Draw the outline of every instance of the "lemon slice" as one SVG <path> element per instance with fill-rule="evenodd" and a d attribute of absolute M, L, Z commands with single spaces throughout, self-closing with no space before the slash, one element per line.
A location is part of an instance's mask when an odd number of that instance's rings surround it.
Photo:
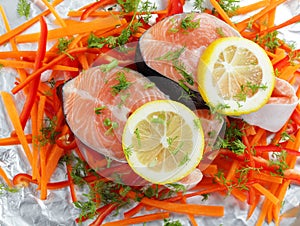
<path fill-rule="evenodd" d="M 204 137 L 199 118 L 188 108 L 184 105 L 178 102 L 170 100 L 157 100 L 146 103 L 136 110 L 128 119 L 124 128 L 122 139 L 122 145 L 128 163 L 135 172 L 143 178 L 152 183 L 159 184 L 163 184 L 172 183 L 178 181 L 193 171 L 199 163 L 202 157 L 204 146 Z"/>
<path fill-rule="evenodd" d="M 238 37 L 227 37 L 218 39 L 210 44 L 204 52 L 199 61 L 198 68 L 198 85 L 199 91 L 205 102 L 219 112 L 223 114 L 236 116 L 256 111 L 266 104 L 270 97 L 274 88 L 275 80 L 274 71 L 271 62 L 266 53 L 259 45 L 247 39 Z"/>

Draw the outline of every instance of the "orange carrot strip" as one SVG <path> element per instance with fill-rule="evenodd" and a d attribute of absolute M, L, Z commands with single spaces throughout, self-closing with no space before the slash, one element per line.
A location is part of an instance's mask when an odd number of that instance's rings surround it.
<path fill-rule="evenodd" d="M 234 159 L 230 167 L 228 174 L 226 176 L 226 181 L 232 181 L 236 174 L 236 170 L 238 169 L 239 165 L 239 161 L 235 160 Z"/>
<path fill-rule="evenodd" d="M 273 194 L 268 190 L 260 184 L 258 183 L 256 183 L 252 185 L 254 188 L 262 194 L 268 199 L 275 205 L 277 205 L 279 203 L 279 199 Z"/>
<path fill-rule="evenodd" d="M 265 130 L 259 127 L 256 132 L 256 133 L 252 139 L 250 143 L 250 145 L 251 147 L 258 144 L 260 140 L 266 132 Z"/>
<path fill-rule="evenodd" d="M 215 164 L 210 164 L 210 165 L 206 167 L 208 168 L 206 168 L 201 172 L 205 175 L 215 175 L 218 171 L 218 166 Z"/>
<path fill-rule="evenodd" d="M 253 174 L 253 178 L 256 179 L 266 182 L 273 183 L 281 184 L 283 182 L 283 178 L 281 177 L 276 176 L 272 176 L 268 174 L 260 172 L 254 172 Z"/>
<path fill-rule="evenodd" d="M 268 13 L 269 12 L 274 9 L 279 5 L 286 1 L 287 0 L 279 0 L 275 2 L 274 3 L 267 6 L 263 9 L 254 15 L 249 18 L 246 19 L 236 24 L 237 30 L 241 32 L 242 31 L 246 28 L 247 28 L 248 24 L 251 19 L 251 21 L 255 21 L 257 20 Z"/>
<path fill-rule="evenodd" d="M 275 27 L 274 26 L 275 16 L 276 12 L 276 8 L 275 8 L 269 12 L 268 15 L 268 23 L 267 28 Z M 277 0 L 270 0 L 270 4 L 275 4 L 273 3 Z"/>
<path fill-rule="evenodd" d="M 31 115 L 31 126 L 33 139 L 33 143 L 32 147 L 33 151 L 33 157 L 32 174 L 32 179 L 35 180 L 39 179 L 38 162 L 39 151 L 38 148 L 38 138 L 39 134 L 38 121 L 38 105 L 35 101 L 32 107 L 30 115 Z"/>
<path fill-rule="evenodd" d="M 300 64 L 298 64 L 294 65 L 286 66 L 282 71 L 281 70 L 278 77 L 287 81 L 291 78 L 296 71 L 300 68 Z"/>
<path fill-rule="evenodd" d="M 102 30 L 115 27 L 122 24 L 124 22 L 118 18 L 114 16 L 110 16 L 112 17 L 108 17 L 100 19 L 96 19 L 90 22 L 81 23 L 76 26 L 71 26 L 54 29 L 48 31 L 48 40 L 51 40 L 69 36 L 91 32 Z M 19 43 L 35 42 L 38 40 L 39 34 L 40 33 L 31 33 L 33 34 L 29 34 L 21 35 L 16 37 L 16 42 Z"/>
<path fill-rule="evenodd" d="M 255 198 L 253 204 L 251 204 L 249 209 L 248 212 L 247 216 L 247 220 L 249 220 L 253 214 L 256 208 L 257 207 L 260 200 L 260 196 L 259 195 L 255 195 Z"/>
<path fill-rule="evenodd" d="M 66 27 L 66 24 L 59 15 L 55 9 L 52 4 L 50 4 L 48 0 L 42 0 L 42 1 L 48 8 L 55 17 L 62 27 Z"/>
<path fill-rule="evenodd" d="M 195 216 L 191 214 L 188 214 L 188 216 L 190 220 L 191 225 L 194 226 L 198 226 L 197 222 L 196 221 Z M 187 204 L 187 200 L 186 197 L 182 197 L 182 203 Z"/>
<path fill-rule="evenodd" d="M 27 85 L 41 73 L 49 69 L 55 65 L 59 62 L 63 60 L 68 57 L 66 54 L 63 54 L 58 56 L 50 62 L 48 64 L 44 65 L 40 68 L 27 77 L 26 80 L 13 88 L 12 91 L 14 94 L 21 90 L 23 88 Z M 87 51 L 89 49 L 86 47 L 82 47 L 84 48 L 79 48 L 73 49 L 68 51 L 68 54 L 79 53 Z"/>
<path fill-rule="evenodd" d="M 244 202 L 247 200 L 247 196 L 244 192 L 239 189 L 233 189 L 231 192 L 232 195 L 239 200 L 239 201 Z"/>
<path fill-rule="evenodd" d="M 20 141 L 18 137 L 12 136 L 10 137 L 4 138 L 0 138 L 0 146 L 15 145 L 19 145 L 20 143 Z M 32 141 L 32 135 L 30 134 L 26 135 L 25 136 L 25 137 L 28 143 L 31 143 Z"/>
<path fill-rule="evenodd" d="M 135 14 L 132 12 L 127 13 L 118 11 L 94 11 L 96 12 L 91 12 L 89 15 L 89 17 L 104 17 L 112 15 L 132 16 Z M 81 17 L 84 11 L 69 11 L 67 15 L 70 17 Z M 167 14 L 167 10 L 159 10 L 157 11 L 152 11 L 151 14 L 154 14 L 163 15 Z M 136 12 L 136 15 L 141 15 L 146 14 L 146 12 Z"/>
<path fill-rule="evenodd" d="M 208 216 L 217 217 L 224 216 L 224 207 L 222 206 L 211 206 L 192 204 L 172 203 L 173 202 L 155 200 L 144 197 L 145 198 L 142 198 L 140 202 L 148 206 L 150 206 L 172 212 L 177 213 L 191 214 L 198 215 Z M 134 199 L 136 195 L 135 193 L 130 191 L 127 194 L 128 197 Z"/>
<path fill-rule="evenodd" d="M 223 20 L 228 24 L 235 29 L 236 29 L 236 26 L 235 25 L 231 20 L 225 11 L 224 11 L 216 0 L 210 0 L 210 1 L 212 5 L 220 15 Z"/>
<path fill-rule="evenodd" d="M 102 224 L 104 226 L 114 226 L 129 225 L 136 224 L 153 221 L 158 220 L 166 219 L 170 217 L 170 213 L 168 212 L 162 212 L 160 213 L 146 214 L 146 215 L 129 218 L 127 218 L 115 221 Z"/>
<path fill-rule="evenodd" d="M 11 51 L 8 51 L 0 52 L 0 59 L 13 58 L 19 59 L 23 57 L 31 58 L 34 59 L 36 57 L 37 51 L 22 51 L 15 50 Z M 58 55 L 56 53 L 48 52 L 46 54 L 47 57 L 54 57 Z"/>
<path fill-rule="evenodd" d="M 282 28 L 292 24 L 295 23 L 299 22 L 300 20 L 300 15 L 296 15 L 298 16 L 295 16 L 285 22 L 282 23 L 278 25 L 272 27 L 268 27 L 268 28 L 260 32 L 259 33 L 249 37 L 249 38 L 253 38 L 257 35 L 259 36 L 265 34 Z M 281 0 L 279 3 L 279 1 L 273 4 L 276 4 L 274 5 L 275 7 L 278 3 L 278 5 L 282 3 Z M 271 10 L 275 9 L 277 7 L 272 8 Z M 272 4 L 271 6 L 273 6 Z"/>
<path fill-rule="evenodd" d="M 0 167 L 0 175 L 6 183 L 8 185 L 6 186 L 12 187 L 13 185 L 11 181 L 8 177 L 5 171 Z"/>
<path fill-rule="evenodd" d="M 287 190 L 290 184 L 290 181 L 288 180 L 286 181 L 284 181 L 284 183 L 280 185 L 276 193 L 276 197 L 277 196 L 279 201 L 278 204 L 274 205 L 273 208 L 273 219 L 275 222 L 275 223 L 279 221 L 279 217 L 281 206 L 285 196 Z"/>
<path fill-rule="evenodd" d="M 4 104 L 6 110 L 15 129 L 15 131 L 21 143 L 27 158 L 31 166 L 32 166 L 32 154 L 30 148 L 23 130 L 22 127 L 19 117 L 14 101 L 12 97 L 9 93 L 2 91 L 1 94 Z"/>
<path fill-rule="evenodd" d="M 32 62 L 21 61 L 15 60 L 1 60 L 0 58 L 0 64 L 4 66 L 4 67 L 19 68 L 25 69 L 26 68 L 34 68 L 34 63 Z M 73 67 L 61 65 L 54 65 L 51 69 L 55 70 L 64 71 L 77 71 L 80 69 Z M 43 65 L 45 65 L 44 63 Z"/>
<path fill-rule="evenodd" d="M 52 12 L 49 10 L 47 10 L 27 21 L 21 25 L 10 31 L 0 36 L 0 45 L 1 45 L 12 39 L 14 37 L 15 37 L 21 33 L 26 30 L 34 24 L 38 22 L 42 16 L 43 18 Z M 53 6 L 55 6 L 61 3 L 64 0 L 59 0 L 55 1 L 55 5 L 53 2 Z"/>
<path fill-rule="evenodd" d="M 49 146 L 50 145 L 45 144 L 41 144 L 40 148 L 39 146 L 40 160 L 40 166 L 41 176 L 40 187 L 41 191 L 40 198 L 43 200 L 45 200 L 47 196 L 47 185 L 48 181 L 46 179 L 46 170 L 47 172 L 46 163 L 46 152 Z M 41 134 L 44 123 L 44 117 L 45 109 L 46 97 L 44 96 L 40 96 L 40 99 L 38 104 L 37 121 L 37 129 L 40 134 Z"/>
<path fill-rule="evenodd" d="M 261 8 L 265 6 L 266 6 L 266 1 L 259 1 L 254 3 L 253 3 L 249 5 L 243 6 L 238 8 L 235 12 L 237 15 L 246 14 L 252 12 Z"/>

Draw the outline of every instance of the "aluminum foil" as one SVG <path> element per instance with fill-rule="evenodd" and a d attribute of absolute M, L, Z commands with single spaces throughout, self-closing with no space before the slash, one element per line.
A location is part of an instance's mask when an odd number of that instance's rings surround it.
<path fill-rule="evenodd" d="M 0 226 L 39 226 L 76 225 L 74 220 L 79 214 L 79 210 L 74 207 L 72 203 L 68 188 L 55 191 L 49 191 L 47 200 L 43 201 L 39 199 L 39 192 L 34 184 L 22 189 L 14 193 L 4 191 L 0 196 Z M 199 225 L 209 225 L 213 226 L 228 225 L 242 226 L 249 225 L 255 225 L 259 214 L 259 208 L 257 208 L 252 217 L 247 221 L 247 214 L 248 208 L 247 204 L 237 201 L 231 197 L 224 198 L 213 194 L 206 202 L 201 201 L 201 196 L 188 200 L 193 203 L 197 203 L 217 205 L 223 205 L 225 208 L 225 216 L 221 218 L 198 217 Z M 6 172 L 11 180 L 18 172 L 31 173 L 31 170 L 20 146 L 0 146 L 0 165 Z M 276 24 L 280 23 L 300 13 L 300 0 L 290 0 L 278 7 L 276 14 Z M 26 21 L 17 15 L 17 8 L 18 0 L 0 0 L 0 2 L 6 13 L 12 29 Z M 287 192 L 282 210 L 284 212 L 295 207 L 300 207 L 300 186 L 294 186 L 292 185 Z M 280 30 L 280 36 L 289 42 L 293 42 L 298 49 L 300 46 L 300 23 L 298 23 Z M 0 69 L 0 90 L 10 91 L 14 85 L 16 73 L 13 69 L 7 68 Z M 66 0 L 55 8 L 64 18 L 69 10 L 76 9 L 95 0 Z M 12 126 L 4 110 L 3 104 L 0 100 L 0 137 L 8 137 L 12 130 Z M 46 8 L 40 0 L 31 0 L 31 18 Z M 64 166 L 59 166 L 53 176 L 52 181 L 66 179 L 65 170 Z M 295 218 L 285 219 L 279 224 L 283 226 L 292 225 L 300 225 L 300 216 Z M 25 97 L 20 93 L 15 96 L 16 104 L 21 107 Z M 22 44 L 19 49 L 26 50 L 36 49 L 35 44 Z M 193 0 L 187 1 L 184 10 L 189 11 L 193 8 Z M 179 218 L 183 225 L 189 225 L 188 219 L 181 216 L 171 216 Z M 50 16 L 46 19 L 50 29 L 55 26 L 52 22 L 54 18 Z M 166 7 L 166 1 L 155 1 L 160 8 Z M 0 46 L 0 51 L 7 51 L 11 49 L 9 45 Z M 0 19 L 0 34 L 5 33 L 5 27 Z M 239 3 L 242 5 L 255 1 L 243 0 Z M 38 26 L 33 26 L 28 32 L 38 30 Z M 233 18 L 234 21 L 243 20 L 242 16 Z M 209 1 L 205 1 L 205 6 L 210 7 Z M 112 219 L 117 220 L 118 216 L 112 218 L 108 218 L 108 222 Z M 79 193 L 83 194 L 86 191 L 78 189 Z M 156 222 L 148 225 L 163 225 Z M 82 223 L 87 226 L 91 221 Z M 298 161 L 297 168 L 300 168 L 300 161 Z"/>

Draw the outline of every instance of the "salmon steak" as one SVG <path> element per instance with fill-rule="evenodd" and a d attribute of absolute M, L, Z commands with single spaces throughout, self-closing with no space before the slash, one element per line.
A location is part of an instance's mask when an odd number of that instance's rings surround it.
<path fill-rule="evenodd" d="M 122 134 L 126 122 L 131 113 L 144 104 L 150 101 L 169 98 L 155 86 L 156 85 L 139 73 L 133 70 L 126 68 L 116 67 L 109 70 L 102 66 L 98 67 L 93 67 L 88 70 L 84 71 L 79 75 L 65 84 L 62 89 L 63 107 L 66 120 L 70 128 L 78 140 L 91 149 L 111 158 L 118 161 L 126 161 L 122 147 Z"/>
<path fill-rule="evenodd" d="M 155 74 L 165 76 L 190 89 L 196 91 L 198 86 L 197 81 L 197 70 L 198 62 L 203 51 L 211 42 L 221 37 L 240 36 L 239 33 L 227 24 L 214 16 L 204 13 L 184 13 L 173 15 L 162 20 L 155 24 L 144 33 L 140 39 L 138 45 L 136 57 L 137 70 L 144 74 Z"/>

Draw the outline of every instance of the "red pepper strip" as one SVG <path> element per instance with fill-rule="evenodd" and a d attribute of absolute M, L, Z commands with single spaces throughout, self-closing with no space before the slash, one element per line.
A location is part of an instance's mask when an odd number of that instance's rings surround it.
<path fill-rule="evenodd" d="M 281 71 L 284 67 L 291 64 L 291 58 L 295 57 L 300 53 L 300 49 L 296 49 L 298 50 L 294 50 L 293 53 L 292 51 L 293 55 L 288 55 L 280 61 L 273 66 L 275 70 Z"/>
<path fill-rule="evenodd" d="M 37 95 L 38 87 L 39 86 L 41 73 L 39 73 L 36 77 L 30 84 L 31 86 L 28 94 L 24 106 L 20 115 L 20 120 L 23 130 L 25 126 L 30 114 L 30 112 L 35 101 Z M 48 31 L 47 25 L 45 21 L 44 17 L 41 17 L 39 21 L 40 21 L 41 30 L 40 37 L 38 45 L 38 49 L 36 58 L 35 59 L 34 70 L 37 71 L 43 64 L 43 60 L 45 56 L 46 52 L 47 37 Z"/>
<path fill-rule="evenodd" d="M 67 151 L 67 150 L 71 150 L 76 148 L 77 146 L 76 140 L 74 139 L 70 141 L 68 139 L 67 134 L 62 136 L 57 139 L 56 140 L 56 144 L 61 148 Z"/>
<path fill-rule="evenodd" d="M 112 204 L 108 204 L 104 207 L 106 207 L 103 212 L 101 212 L 95 221 L 90 224 L 90 226 L 98 226 L 102 224 L 102 223 L 105 219 L 111 212 L 117 208 L 118 204 L 116 203 L 110 203 Z"/>
<path fill-rule="evenodd" d="M 141 211 L 144 206 L 144 204 L 140 203 L 139 203 L 134 207 L 125 212 L 124 213 L 124 218 L 130 218 L 136 214 Z"/>
<path fill-rule="evenodd" d="M 285 148 L 273 145 L 270 145 L 266 146 L 255 146 L 254 149 L 256 151 L 257 155 L 260 155 L 265 152 L 282 152 L 283 150 L 286 151 L 287 154 L 296 156 L 300 156 L 300 152 L 299 151 L 287 148 Z"/>
<path fill-rule="evenodd" d="M 23 173 L 21 173 L 14 176 L 12 183 L 13 181 L 13 185 L 19 185 L 28 186 L 30 182 L 31 183 L 38 185 L 38 184 L 37 180 L 33 180 L 31 175 Z M 47 188 L 51 190 L 61 189 L 62 188 L 66 187 L 70 185 L 69 181 L 62 181 L 58 182 L 53 182 L 47 183 Z"/>
<path fill-rule="evenodd" d="M 83 216 L 75 219 L 76 223 L 80 223 L 85 221 L 91 218 L 88 216 Z M 99 208 L 96 210 L 96 213 L 100 214 L 101 213 L 107 208 L 107 206 L 103 206 Z"/>
<path fill-rule="evenodd" d="M 92 4 L 87 8 L 85 10 L 82 14 L 80 18 L 80 20 L 84 20 L 87 19 L 90 14 L 95 11 L 99 8 L 110 4 L 114 4 L 118 2 L 115 0 L 101 0 L 99 1 L 98 1 Z"/>

